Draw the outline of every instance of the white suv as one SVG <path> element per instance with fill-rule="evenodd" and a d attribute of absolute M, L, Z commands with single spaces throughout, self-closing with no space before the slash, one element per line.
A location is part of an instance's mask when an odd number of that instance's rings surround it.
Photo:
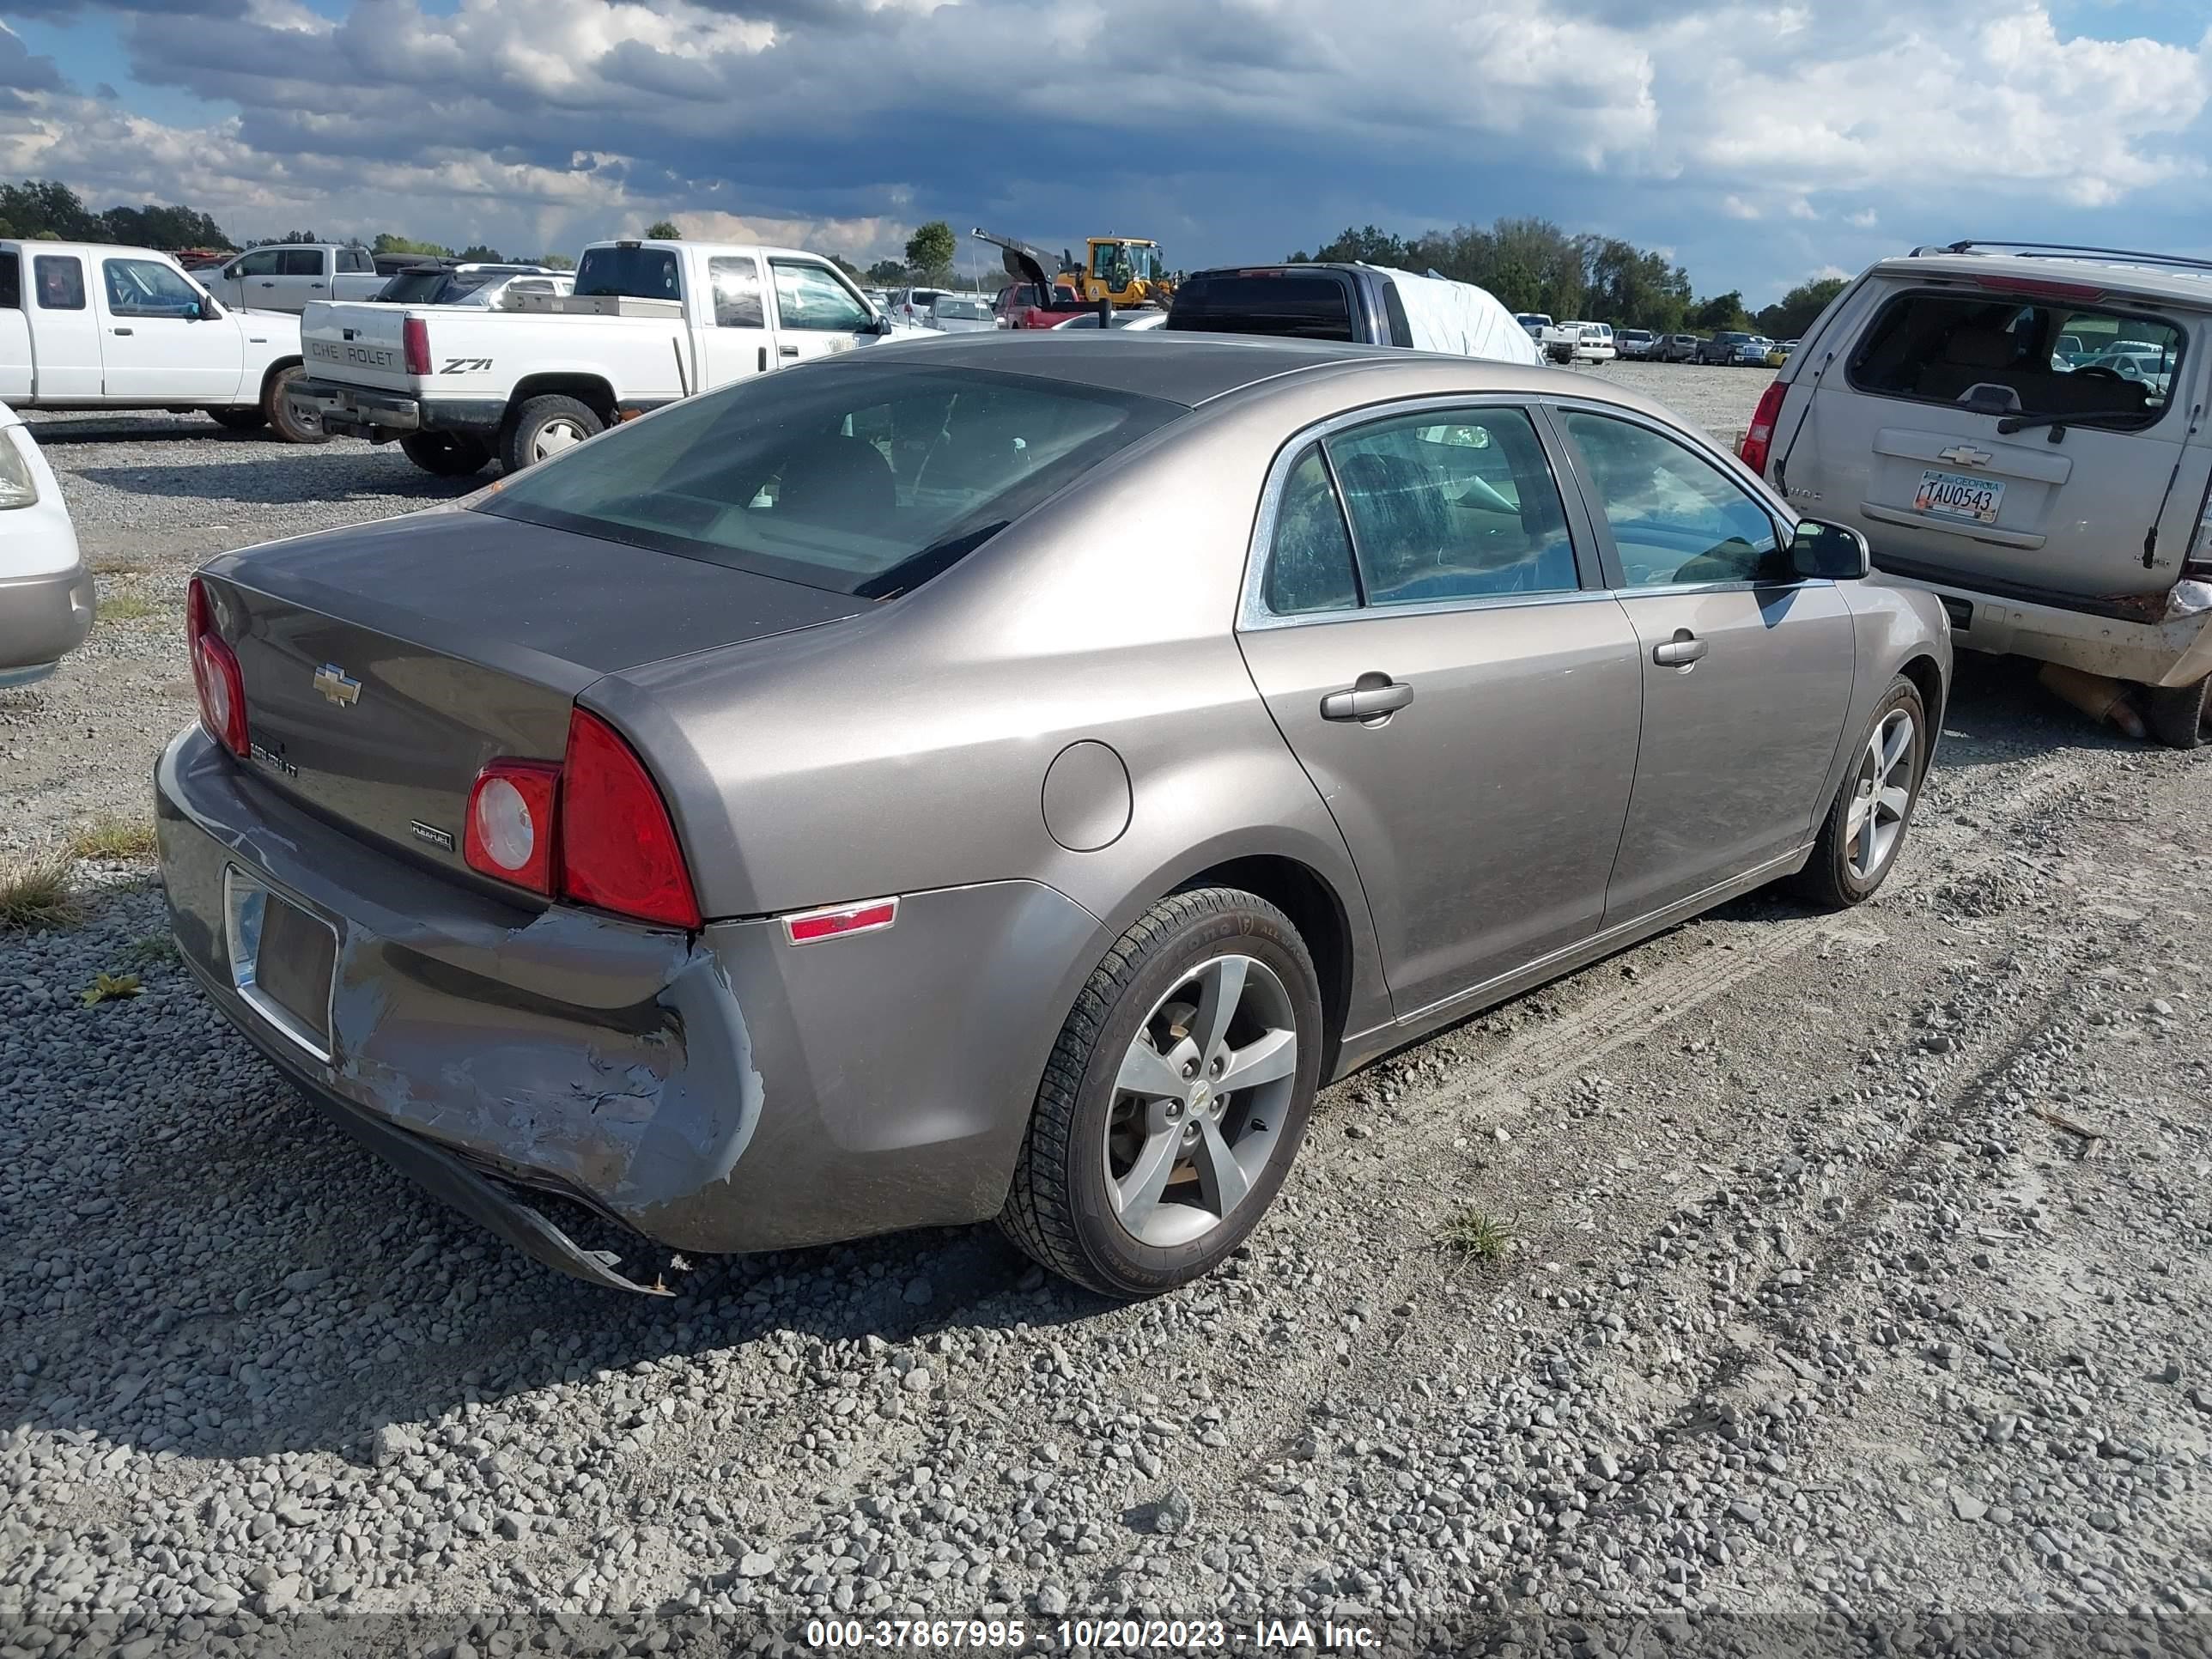
<path fill-rule="evenodd" d="M 1961 243 L 1881 260 L 1846 288 L 1808 331 L 1758 405 L 1741 454 L 1802 511 L 1858 527 L 1869 538 L 1878 577 L 1938 593 L 1961 647 L 2029 657 L 2130 683 L 2149 731 L 2178 748 L 2212 742 L 2212 435 L 2201 426 L 2212 353 L 2212 261 L 2039 245 Z"/>

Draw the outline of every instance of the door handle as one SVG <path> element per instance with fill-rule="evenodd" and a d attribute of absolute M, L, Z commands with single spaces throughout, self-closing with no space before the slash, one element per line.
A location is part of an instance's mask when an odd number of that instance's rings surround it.
<path fill-rule="evenodd" d="M 1651 657 L 1656 665 L 1686 670 L 1707 654 L 1709 643 L 1698 639 L 1689 629 L 1677 629 L 1671 640 L 1655 646 Z"/>
<path fill-rule="evenodd" d="M 128 337 L 134 335 L 134 330 L 130 327 L 119 327 L 112 328 L 112 333 L 118 336 Z"/>
<path fill-rule="evenodd" d="M 311 288 L 319 289 L 325 286 L 321 281 L 316 281 L 310 283 Z"/>
<path fill-rule="evenodd" d="M 1323 720 L 1381 725 L 1394 713 L 1409 705 L 1414 697 L 1413 688 L 1408 684 L 1393 681 L 1389 675 L 1378 672 L 1363 674 L 1352 687 L 1325 695 L 1321 701 L 1321 714 Z"/>
<path fill-rule="evenodd" d="M 788 358 L 797 358 L 799 355 L 799 348 L 794 343 L 786 343 L 779 346 L 779 356 Z"/>
<path fill-rule="evenodd" d="M 768 354 L 766 345 L 762 345 L 758 350 L 758 362 L 757 365 L 759 372 L 765 372 L 768 368 Z"/>

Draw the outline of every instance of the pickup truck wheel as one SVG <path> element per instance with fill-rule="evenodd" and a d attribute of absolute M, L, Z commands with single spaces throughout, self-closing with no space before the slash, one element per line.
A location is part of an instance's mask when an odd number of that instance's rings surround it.
<path fill-rule="evenodd" d="M 2142 698 L 2144 720 L 2152 736 L 2166 746 L 2185 750 L 2212 744 L 2212 675 L 2185 686 L 2148 688 Z"/>
<path fill-rule="evenodd" d="M 295 416 L 286 394 L 306 374 L 302 366 L 295 364 L 278 372 L 268 380 L 261 407 L 269 425 L 280 441 L 298 445 L 319 445 L 330 441 L 318 417 Z"/>
<path fill-rule="evenodd" d="M 415 465 L 436 476 L 448 477 L 465 477 L 480 471 L 492 459 L 490 446 L 480 440 L 444 433 L 415 433 L 400 439 L 400 449 Z"/>
<path fill-rule="evenodd" d="M 264 410 L 258 407 L 212 407 L 205 411 L 217 424 L 228 430 L 240 432 L 255 430 L 268 423 L 269 416 Z"/>
<path fill-rule="evenodd" d="M 511 413 L 501 441 L 500 458 L 507 473 L 516 472 L 581 442 L 602 430 L 605 424 L 592 410 L 576 399 L 561 395 L 547 395 L 530 398 Z"/>
<path fill-rule="evenodd" d="M 1205 1274 L 1248 1237 L 1280 1188 L 1302 1140 L 1318 1080 L 1324 1034 L 1317 977 L 1304 942 L 1285 915 L 1250 892 L 1212 886 L 1172 894 L 1131 926 L 1089 976 L 1048 1059 L 1000 1224 L 1013 1243 L 1042 1265 L 1097 1291 L 1124 1298 L 1160 1294 Z"/>

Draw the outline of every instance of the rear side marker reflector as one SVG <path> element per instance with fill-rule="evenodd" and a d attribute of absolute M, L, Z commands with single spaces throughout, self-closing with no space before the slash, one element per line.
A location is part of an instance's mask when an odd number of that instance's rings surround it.
<path fill-rule="evenodd" d="M 888 929 L 894 924 L 899 902 L 894 897 L 857 904 L 815 910 L 786 916 L 783 921 L 789 943 L 803 945 L 848 935 Z"/>

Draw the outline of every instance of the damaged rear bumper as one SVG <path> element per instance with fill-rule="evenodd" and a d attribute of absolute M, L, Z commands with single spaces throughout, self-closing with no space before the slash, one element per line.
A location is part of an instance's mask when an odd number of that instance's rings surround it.
<path fill-rule="evenodd" d="M 565 1195 L 666 1250 L 714 1254 L 811 1245 L 909 1227 L 988 1219 L 1001 1206 L 1046 1057 L 1083 978 L 1108 943 L 1091 913 L 1048 887 L 1019 880 L 902 896 L 896 927 L 819 945 L 792 946 L 775 920 L 714 922 L 689 935 L 568 908 L 523 908 L 310 815 L 234 761 L 193 726 L 173 741 L 156 767 L 156 819 L 167 893 L 179 947 L 212 1002 L 350 1131 L 423 1184 L 540 1260 L 594 1282 L 638 1290 L 653 1273 L 578 1246 L 527 1201 L 533 1190 Z M 263 890 L 328 927 L 333 941 L 325 1032 L 270 1017 L 234 916 L 237 886 Z"/>
<path fill-rule="evenodd" d="M 1951 620 L 1954 642 L 1961 648 L 2061 664 L 2092 674 L 2154 686 L 2190 685 L 2212 671 L 2212 610 L 2166 617 L 2166 595 L 2146 595 L 2146 615 L 2118 615 L 2118 605 L 2076 608 L 1978 589 L 1879 567 L 1869 580 L 1890 586 L 1917 588 L 1937 594 Z"/>

